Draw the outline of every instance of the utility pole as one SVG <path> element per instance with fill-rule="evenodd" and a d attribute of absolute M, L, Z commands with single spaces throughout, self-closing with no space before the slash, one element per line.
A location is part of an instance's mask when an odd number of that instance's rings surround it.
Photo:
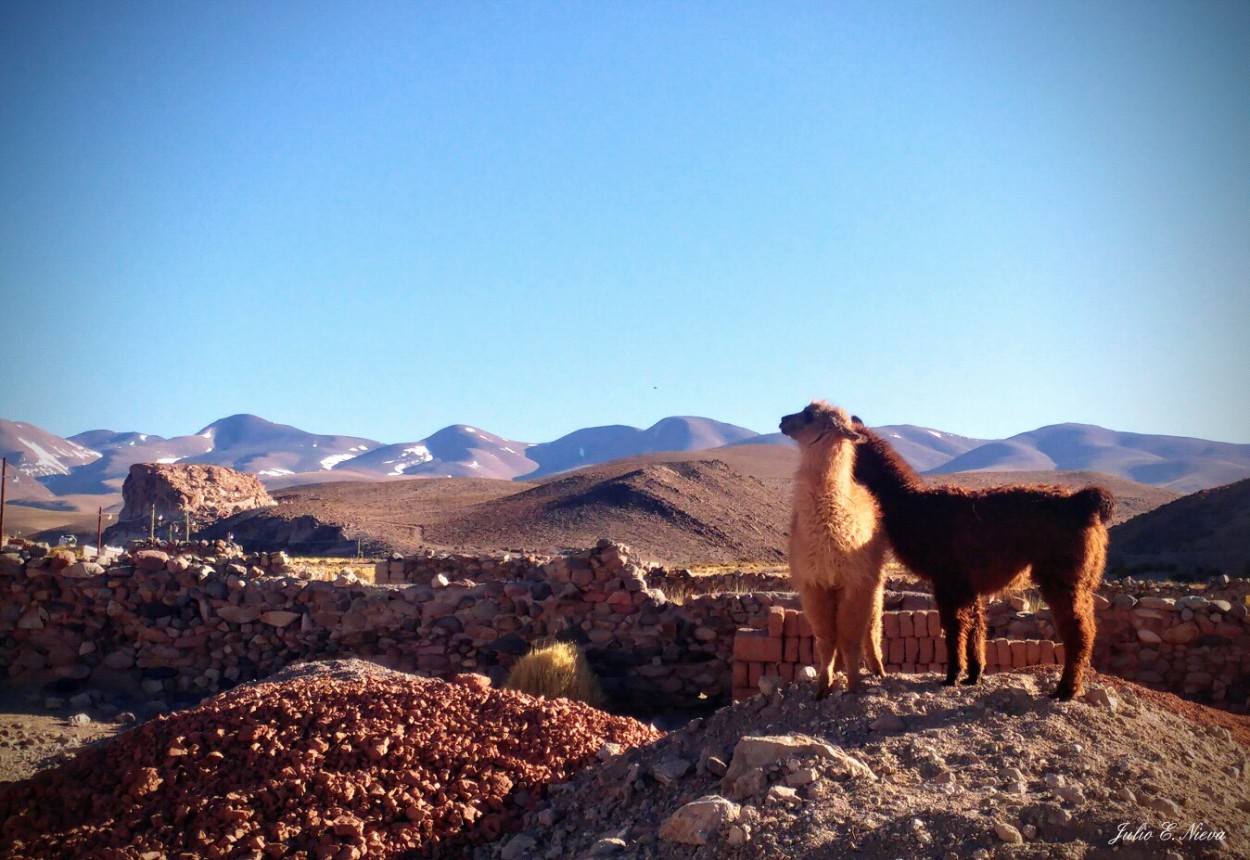
<path fill-rule="evenodd" d="M 0 539 L 4 534 L 4 524 L 5 496 L 7 489 L 7 458 L 0 458 Z"/>

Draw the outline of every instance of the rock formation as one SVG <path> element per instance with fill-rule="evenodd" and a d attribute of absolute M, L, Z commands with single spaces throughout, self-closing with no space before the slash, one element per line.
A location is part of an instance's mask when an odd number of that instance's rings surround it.
<path fill-rule="evenodd" d="M 118 522 L 105 531 L 105 542 L 116 543 L 149 536 L 154 510 L 160 537 L 172 524 L 180 539 L 188 526 L 192 533 L 219 520 L 246 510 L 277 504 L 256 477 L 217 466 L 197 464 L 134 464 L 123 486 L 123 508 Z"/>

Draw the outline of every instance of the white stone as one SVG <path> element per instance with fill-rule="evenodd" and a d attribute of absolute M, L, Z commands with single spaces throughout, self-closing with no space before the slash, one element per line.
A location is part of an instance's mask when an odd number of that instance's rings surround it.
<path fill-rule="evenodd" d="M 782 736 L 747 736 L 740 739 L 735 747 L 729 768 L 723 780 L 724 787 L 731 788 L 738 778 L 750 770 L 759 767 L 768 767 L 779 764 L 790 758 L 818 757 L 832 763 L 832 770 L 836 776 L 876 780 L 876 776 L 866 764 L 842 750 L 822 741 L 799 734 Z"/>
<path fill-rule="evenodd" d="M 724 826 L 738 820 L 741 806 L 725 798 L 715 795 L 706 795 L 681 807 L 664 821 L 658 832 L 659 838 L 668 841 L 691 845 L 706 845 Z"/>
<path fill-rule="evenodd" d="M 1003 842 L 1009 844 L 1021 844 L 1024 840 L 1020 831 L 1014 826 L 1005 822 L 995 822 L 994 827 L 995 834 Z"/>
<path fill-rule="evenodd" d="M 791 787 L 779 785 L 774 785 L 769 790 L 767 794 L 767 802 L 771 804 L 796 804 L 801 802 L 795 789 Z"/>

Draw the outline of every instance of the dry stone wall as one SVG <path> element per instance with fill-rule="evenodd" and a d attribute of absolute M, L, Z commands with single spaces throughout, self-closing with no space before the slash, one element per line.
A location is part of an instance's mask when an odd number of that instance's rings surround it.
<path fill-rule="evenodd" d="M 621 545 L 602 540 L 595 548 L 553 557 L 529 555 L 470 556 L 429 553 L 384 561 L 376 569 L 377 584 L 366 584 L 350 573 L 325 583 L 296 577 L 283 553 L 244 555 L 236 546 L 199 544 L 138 549 L 106 567 L 60 555 L 0 554 L 0 682 L 59 680 L 81 688 L 141 688 L 150 695 L 215 692 L 307 658 L 360 657 L 394 668 L 442 677 L 473 670 L 501 679 L 532 644 L 551 637 L 579 642 L 617 707 L 680 707 L 754 690 L 761 675 L 792 677 L 812 659 L 812 637 L 792 593 L 756 591 L 690 595 L 677 604 L 647 583 L 672 579 L 661 569 L 643 564 Z M 1250 692 L 1250 581 L 1235 580 L 1199 595 L 1137 584 L 1106 585 L 1098 600 L 1099 630 L 1093 662 L 1098 669 L 1210 702 L 1243 707 Z M 946 648 L 930 594 L 888 593 L 884 625 L 887 666 L 893 671 L 941 671 Z M 1023 598 L 1015 597 L 990 606 L 990 669 L 1063 661 L 1048 612 L 1029 612 Z"/>
<path fill-rule="evenodd" d="M 440 568 L 425 582 L 366 584 L 349 574 L 327 583 L 272 573 L 274 557 L 196 557 L 143 549 L 108 568 L 81 562 L 75 572 L 46 558 L 27 560 L 16 554 L 0 555 L 0 664 L 8 681 L 63 679 L 92 685 L 139 686 L 153 696 L 168 692 L 208 693 L 268 674 L 305 658 L 359 656 L 397 669 L 441 676 L 476 670 L 500 678 L 533 643 L 553 636 L 582 643 L 606 693 L 618 704 L 679 706 L 729 695 L 733 636 L 739 627 L 761 623 L 773 602 L 768 594 L 703 595 L 678 606 L 647 586 L 642 571 L 626 547 L 604 541 L 593 549 L 556 557 L 476 558 L 457 567 L 447 557 L 415 559 L 409 567 Z"/>

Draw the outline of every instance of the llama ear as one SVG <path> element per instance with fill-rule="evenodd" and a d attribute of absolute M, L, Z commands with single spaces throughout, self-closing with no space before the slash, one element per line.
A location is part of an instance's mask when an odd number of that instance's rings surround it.
<path fill-rule="evenodd" d="M 852 426 L 859 427 L 864 427 L 866 426 L 862 419 L 856 415 L 851 415 L 851 422 Z"/>

